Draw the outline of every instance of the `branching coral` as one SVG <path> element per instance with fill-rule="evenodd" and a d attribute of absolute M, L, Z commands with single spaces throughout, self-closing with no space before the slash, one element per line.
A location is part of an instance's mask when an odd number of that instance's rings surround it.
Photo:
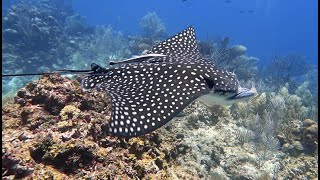
<path fill-rule="evenodd" d="M 257 114 L 257 112 L 260 116 L 264 114 L 264 110 L 266 109 L 267 96 L 266 93 L 262 93 L 258 95 L 257 95 L 250 99 L 248 103 L 249 103 L 249 107 L 248 108 L 253 114 Z"/>
<path fill-rule="evenodd" d="M 240 143 L 241 147 L 243 147 L 243 145 L 251 140 L 252 140 L 253 136 L 253 133 L 251 131 L 244 128 L 242 128 L 238 130 L 235 133 L 236 138 Z"/>
<path fill-rule="evenodd" d="M 221 120 L 228 119 L 232 116 L 231 115 L 228 107 L 224 106 L 216 105 L 208 106 L 200 102 L 196 102 L 189 107 L 190 108 L 185 109 L 185 113 L 191 113 L 191 114 L 188 118 L 188 125 L 194 128 L 197 128 L 202 125 L 203 126 L 212 125 L 216 124 L 216 123 Z"/>
<path fill-rule="evenodd" d="M 225 69 L 230 71 L 234 71 L 237 76 L 239 80 L 243 80 L 247 81 L 255 76 L 257 72 L 257 68 L 256 64 L 258 60 L 257 58 L 245 55 L 246 51 L 246 47 L 245 47 L 241 45 L 236 45 L 232 47 L 228 47 L 229 40 L 228 38 L 224 38 L 221 42 L 214 44 L 212 44 L 204 42 L 200 43 L 200 52 L 211 60 L 218 66 Z"/>
<path fill-rule="evenodd" d="M 155 12 L 149 12 L 148 14 L 141 18 L 140 25 L 146 37 L 157 39 L 162 37 L 165 35 L 166 29 L 164 25 L 161 20 Z"/>
<path fill-rule="evenodd" d="M 89 27 L 86 23 L 86 19 L 78 14 L 73 15 L 69 16 L 68 16 L 65 21 L 64 29 L 63 29 L 65 34 L 73 36 L 76 35 L 83 35 L 83 33 L 89 32 L 90 28 Z"/>
<path fill-rule="evenodd" d="M 94 31 L 94 34 L 85 36 L 80 42 L 79 40 L 78 46 L 79 50 L 71 54 L 71 61 L 70 68 L 79 68 L 77 69 L 89 68 L 92 61 L 89 60 L 94 60 L 94 62 L 100 65 L 105 67 L 109 65 L 109 60 L 119 60 L 133 56 L 128 46 L 129 42 L 125 36 L 119 32 L 114 31 L 111 26 L 97 26 Z"/>
<path fill-rule="evenodd" d="M 296 156 L 313 148 L 311 148 L 299 141 L 302 141 L 301 134 L 301 121 L 308 117 L 312 117 L 316 118 L 315 106 L 309 106 L 304 102 L 300 96 L 309 97 L 310 94 L 307 89 L 307 84 L 306 83 L 296 90 L 296 94 L 290 94 L 286 86 L 282 87 L 277 93 L 272 92 L 270 93 L 263 93 L 252 98 L 247 103 L 245 102 L 238 103 L 232 106 L 233 117 L 237 120 L 238 124 L 242 126 L 249 127 L 255 134 L 254 143 L 255 151 L 258 152 L 259 167 L 263 165 L 263 162 L 271 156 L 267 154 L 275 152 L 280 146 L 283 147 L 283 151 Z M 308 103 L 312 103 L 311 99 Z M 303 99 L 308 101 L 308 98 Z"/>
<path fill-rule="evenodd" d="M 267 82 L 273 85 L 278 89 L 280 89 L 283 84 L 288 83 L 289 83 L 289 91 L 292 92 L 297 86 L 297 82 L 296 80 L 306 74 L 310 68 L 310 65 L 309 65 L 304 57 L 295 55 L 290 55 L 286 56 L 274 56 L 264 68 L 260 71 L 259 76 L 267 79 Z"/>
<path fill-rule="evenodd" d="M 317 99 L 319 93 L 318 89 L 319 89 L 318 85 L 319 87 L 318 80 L 318 67 L 316 66 L 311 66 L 306 75 L 304 75 L 304 79 L 309 82 L 309 84 L 308 88 L 313 96 L 317 98 L 315 98 L 314 97 L 314 101 L 317 105 L 318 103 L 318 97 Z"/>
<path fill-rule="evenodd" d="M 308 88 L 309 87 L 309 83 L 310 82 L 306 81 L 303 83 L 296 89 L 295 94 L 300 97 L 301 97 L 303 105 L 306 106 L 310 106 L 315 105 L 314 97 L 311 92 Z"/>
<path fill-rule="evenodd" d="M 254 134 L 253 143 L 255 152 L 257 153 L 258 167 L 261 168 L 266 160 L 267 160 L 272 157 L 272 156 L 275 152 L 279 150 L 280 146 L 279 141 L 276 137 L 276 132 L 274 128 L 274 122 L 270 117 L 266 120 L 259 117 L 259 115 L 256 115 L 255 119 L 252 125 L 252 129 Z"/>

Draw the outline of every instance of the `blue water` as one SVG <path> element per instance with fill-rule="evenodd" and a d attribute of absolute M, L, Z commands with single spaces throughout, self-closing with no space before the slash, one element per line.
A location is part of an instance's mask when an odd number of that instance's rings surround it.
<path fill-rule="evenodd" d="M 249 55 L 259 58 L 261 63 L 267 61 L 274 55 L 286 55 L 290 54 L 301 55 L 305 57 L 314 64 L 318 64 L 318 0 L 312 0 L 305 1 L 297 0 L 231 0 L 231 2 L 227 2 L 223 0 L 188 0 L 184 1 L 180 0 L 162 0 L 154 1 L 146 0 L 124 1 L 119 0 L 105 1 L 77 0 L 73 2 L 73 8 L 80 14 L 87 17 L 88 24 L 97 25 L 109 24 L 126 34 L 137 34 L 142 33 L 139 24 L 141 18 L 149 12 L 156 12 L 158 16 L 162 19 L 167 29 L 167 34 L 172 35 L 190 25 L 193 25 L 196 29 L 199 40 L 215 40 L 226 36 L 230 38 L 230 44 L 241 44 L 247 47 Z"/>

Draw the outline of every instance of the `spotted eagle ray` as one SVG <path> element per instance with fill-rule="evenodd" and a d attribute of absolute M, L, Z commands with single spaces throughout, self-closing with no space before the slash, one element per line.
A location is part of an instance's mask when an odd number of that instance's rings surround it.
<path fill-rule="evenodd" d="M 230 104 L 240 99 L 247 98 L 253 96 L 255 91 L 241 87 L 235 74 L 218 68 L 208 59 L 200 55 L 197 45 L 194 28 L 191 26 L 188 28 L 155 46 L 145 54 L 120 62 L 111 62 L 110 65 L 119 64 L 119 67 L 111 68 L 103 68 L 93 63 L 91 66 L 90 74 L 82 80 L 82 85 L 85 90 L 96 89 L 99 91 L 108 92 L 112 99 L 112 109 L 111 118 L 107 125 L 106 129 L 108 134 L 113 136 L 132 137 L 143 135 L 158 129 L 172 119 L 194 100 L 197 99 L 207 104 Z"/>
<path fill-rule="evenodd" d="M 111 118 L 107 126 L 108 134 L 114 136 L 131 137 L 143 135 L 153 131 L 164 125 L 178 114 L 188 105 L 196 99 L 209 105 L 216 104 L 220 104 L 229 105 L 239 100 L 248 98 L 255 94 L 254 90 L 241 87 L 235 74 L 218 68 L 208 59 L 201 56 L 198 50 L 194 29 L 191 25 L 190 27 L 155 46 L 145 54 L 118 62 L 110 62 L 110 66 L 117 64 L 121 67 L 111 68 L 104 68 L 92 62 L 90 70 L 61 70 L 45 73 L 3 74 L 1 77 L 38 75 L 59 73 L 62 74 L 78 73 L 90 74 L 82 80 L 82 85 L 85 90 L 96 89 L 110 94 L 112 99 L 112 111 Z"/>

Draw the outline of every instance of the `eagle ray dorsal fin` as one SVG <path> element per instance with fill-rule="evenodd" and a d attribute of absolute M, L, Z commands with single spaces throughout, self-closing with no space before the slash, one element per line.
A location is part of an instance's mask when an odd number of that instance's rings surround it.
<path fill-rule="evenodd" d="M 183 55 L 187 53 L 198 53 L 196 38 L 195 32 L 194 28 L 191 26 L 179 33 L 171 37 L 166 40 L 161 42 L 155 46 L 149 51 L 148 50 L 147 54 L 151 54 L 155 53 L 158 54 L 162 54 L 172 56 L 172 55 L 177 56 Z"/>

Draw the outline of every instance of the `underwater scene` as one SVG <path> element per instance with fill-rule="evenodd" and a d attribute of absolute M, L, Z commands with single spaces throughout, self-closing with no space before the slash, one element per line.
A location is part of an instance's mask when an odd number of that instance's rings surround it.
<path fill-rule="evenodd" d="M 273 180 L 284 179 L 305 180 L 318 179 L 318 0 L 309 0 L 304 2 L 296 0 L 172 0 L 150 1 L 146 0 L 126 1 L 54 0 L 3 0 L 2 5 L 2 179 L 166 179 L 170 180 L 191 179 L 222 180 Z"/>

